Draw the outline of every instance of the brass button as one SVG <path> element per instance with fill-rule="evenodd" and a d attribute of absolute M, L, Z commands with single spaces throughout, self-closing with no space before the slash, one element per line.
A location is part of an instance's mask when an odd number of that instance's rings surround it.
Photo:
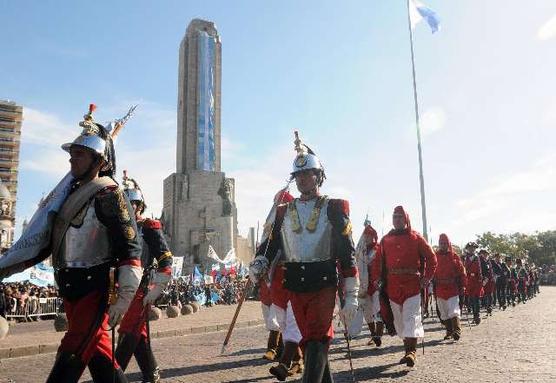
<path fill-rule="evenodd" d="M 87 280 L 91 280 L 92 278 L 92 276 L 88 275 L 87 278 Z"/>
<path fill-rule="evenodd" d="M 70 284 L 68 283 L 64 286 L 66 287 L 70 287 Z"/>
<path fill-rule="evenodd" d="M 301 279 L 302 283 L 304 281 L 304 277 L 301 277 L 300 281 Z"/>

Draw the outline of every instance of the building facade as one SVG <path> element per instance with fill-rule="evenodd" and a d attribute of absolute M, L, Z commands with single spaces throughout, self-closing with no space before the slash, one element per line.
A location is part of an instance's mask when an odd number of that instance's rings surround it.
<path fill-rule="evenodd" d="M 15 211 L 17 195 L 18 174 L 21 130 L 23 118 L 23 108 L 15 103 L 10 101 L 4 101 L 0 100 L 0 249 L 3 251 L 12 245 L 13 240 L 15 223 Z"/>

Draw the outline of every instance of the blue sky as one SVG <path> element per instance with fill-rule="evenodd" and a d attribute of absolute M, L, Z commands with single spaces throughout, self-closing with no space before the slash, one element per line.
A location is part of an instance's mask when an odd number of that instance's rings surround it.
<path fill-rule="evenodd" d="M 41 195 L 48 192 L 68 169 L 67 156 L 58 146 L 79 133 L 78 124 L 90 101 L 98 104 L 97 118 L 102 121 L 120 117 L 132 103 L 140 103 L 139 109 L 118 140 L 118 166 L 142 181 L 152 213 L 159 215 L 162 204 L 162 180 L 175 170 L 178 47 L 190 20 L 197 17 L 215 21 L 221 37 L 223 60 L 222 104 L 223 170 L 235 179 L 241 233 L 265 218 L 272 196 L 284 184 L 291 167 L 293 130 L 299 130 L 303 139 L 320 155 L 329 176 L 322 191 L 332 196 L 350 199 L 357 237 L 367 211 L 379 232 L 388 230 L 392 208 L 400 203 L 409 209 L 414 227 L 421 230 L 417 160 L 406 5 L 404 0 L 328 1 L 142 1 L 94 2 L 49 1 L 19 2 L 0 0 L 0 31 L 4 37 L 0 67 L 0 99 L 11 99 L 25 107 L 17 213 L 19 222 L 30 217 Z M 423 134 L 426 189 L 430 228 L 434 240 L 444 231 L 459 245 L 484 231 L 509 232 L 554 229 L 556 178 L 556 92 L 556 3 L 551 0 L 535 0 L 527 5 L 515 0 L 424 1 L 442 17 L 442 30 L 433 35 L 424 23 L 415 29 L 416 61 Z"/>

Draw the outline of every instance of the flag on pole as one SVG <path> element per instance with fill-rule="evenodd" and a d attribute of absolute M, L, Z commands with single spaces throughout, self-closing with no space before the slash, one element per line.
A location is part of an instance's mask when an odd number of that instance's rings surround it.
<path fill-rule="evenodd" d="M 432 33 L 434 33 L 440 30 L 440 19 L 437 14 L 433 10 L 426 6 L 418 0 L 409 0 L 409 11 L 411 23 L 411 28 L 414 29 L 416 25 L 424 19 L 428 24 L 431 29 Z"/>

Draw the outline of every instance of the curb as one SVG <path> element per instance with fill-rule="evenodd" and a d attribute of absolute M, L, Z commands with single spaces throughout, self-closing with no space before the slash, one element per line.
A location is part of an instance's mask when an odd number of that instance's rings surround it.
<path fill-rule="evenodd" d="M 0 360 L 42 354 L 55 353 L 59 346 L 59 342 L 54 343 L 41 344 L 30 346 L 24 346 L 8 348 L 0 348 Z M 214 325 L 168 330 L 155 331 L 151 332 L 151 339 L 173 337 L 223 331 L 228 330 L 230 324 L 217 324 Z M 241 322 L 236 322 L 235 328 L 240 328 L 255 327 L 264 324 L 264 320 L 252 320 Z"/>

